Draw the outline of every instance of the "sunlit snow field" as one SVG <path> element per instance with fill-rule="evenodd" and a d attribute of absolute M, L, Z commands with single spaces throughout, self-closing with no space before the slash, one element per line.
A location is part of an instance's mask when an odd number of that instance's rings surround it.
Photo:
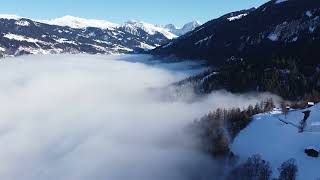
<path fill-rule="evenodd" d="M 281 166 L 282 163 L 292 158 L 294 158 L 298 166 L 298 172 L 297 179 L 305 180 L 304 179 L 316 180 L 320 178 L 320 161 L 318 158 L 308 157 L 304 152 L 305 148 L 312 147 L 318 149 L 320 148 L 320 133 L 318 124 L 320 121 L 320 105 L 315 106 L 307 109 L 290 111 L 287 116 L 286 116 L 280 112 L 273 112 L 264 114 L 256 115 L 253 122 L 236 137 L 235 140 L 231 146 L 233 152 L 242 156 L 242 162 L 254 154 L 260 154 L 262 158 L 270 162 L 274 173 L 274 177 L 277 177 L 278 173 L 277 168 Z M 300 121 L 304 118 L 303 112 L 307 110 L 311 111 L 305 130 L 302 134 L 298 128 L 292 125 L 299 125 Z M 279 119 L 292 123 L 293 124 L 287 124 L 283 123 Z"/>
<path fill-rule="evenodd" d="M 198 99 L 192 102 L 186 101 L 184 96 L 170 100 L 166 97 L 166 90 L 158 91 L 153 89 L 166 87 L 170 84 L 201 70 L 201 66 L 190 62 L 178 63 L 160 63 L 148 56 L 108 56 L 76 55 L 51 55 L 47 56 L 30 56 L 2 59 L 0 65 L 0 179 L 13 180 L 79 180 L 83 179 L 106 180 L 120 180 L 124 179 L 139 180 L 176 180 L 199 179 L 203 177 L 211 177 L 215 163 L 212 159 L 197 150 L 195 140 L 183 130 L 186 125 L 217 107 L 243 107 L 257 102 L 261 97 L 246 95 L 234 95 L 224 92 L 214 92 L 207 97 Z M 192 92 L 185 95 L 188 99 L 193 96 Z"/>

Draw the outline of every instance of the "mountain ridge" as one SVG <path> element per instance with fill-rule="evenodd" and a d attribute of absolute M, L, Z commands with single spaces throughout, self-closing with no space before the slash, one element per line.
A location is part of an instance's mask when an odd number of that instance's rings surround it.
<path fill-rule="evenodd" d="M 316 44 L 319 44 L 320 34 L 320 3 L 312 0 L 300 1 L 302 0 L 292 0 L 282 1 L 272 0 L 257 8 L 230 13 L 208 22 L 188 33 L 152 51 L 153 55 L 168 56 L 173 55 L 179 58 L 198 59 L 205 59 L 211 64 L 217 65 L 235 59 L 262 59 L 259 61 L 265 61 L 277 56 L 295 56 L 304 60 L 304 55 L 308 54 L 314 59 L 319 57 L 316 52 Z M 309 49 L 304 48 L 309 46 Z"/>
<path fill-rule="evenodd" d="M 185 59 L 204 60 L 211 69 L 194 77 L 189 78 L 178 83 L 177 85 L 183 87 L 187 85 L 194 88 L 195 92 L 202 94 L 207 94 L 213 91 L 223 89 L 234 93 L 255 92 L 270 92 L 278 95 L 288 100 L 299 101 L 308 97 L 312 97 L 320 91 L 320 60 L 319 48 L 320 46 L 320 3 L 312 0 L 273 0 L 255 9 L 246 10 L 230 13 L 208 22 L 192 31 L 157 48 L 151 51 L 151 54 L 163 57 L 169 56 L 175 57 L 177 61 Z"/>
<path fill-rule="evenodd" d="M 87 19 L 75 17 L 69 15 L 64 17 L 51 20 L 35 20 L 15 15 L 2 14 L 0 17 L 0 57 L 15 56 L 27 54 L 40 54 L 73 53 L 106 54 L 139 53 L 149 50 L 161 45 L 170 40 L 178 37 L 162 27 L 141 21 L 129 21 L 121 25 L 103 20 Z"/>

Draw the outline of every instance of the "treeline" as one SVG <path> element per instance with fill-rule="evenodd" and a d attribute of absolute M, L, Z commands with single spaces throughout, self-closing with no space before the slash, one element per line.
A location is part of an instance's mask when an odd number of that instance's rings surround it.
<path fill-rule="evenodd" d="M 281 106 L 284 112 L 286 112 L 286 109 L 285 111 L 284 107 L 289 106 L 294 109 L 302 109 L 307 107 L 309 102 L 318 103 L 320 102 L 320 92 L 318 91 L 312 91 L 311 93 L 307 93 L 303 98 L 302 100 L 294 102 L 289 102 L 283 101 L 281 104 Z"/>
<path fill-rule="evenodd" d="M 237 165 L 239 158 L 230 151 L 230 144 L 240 131 L 248 126 L 251 122 L 254 115 L 271 111 L 276 107 L 274 102 L 271 98 L 262 101 L 253 106 L 251 105 L 246 108 L 241 110 L 240 108 L 224 109 L 219 108 L 209 113 L 193 123 L 192 126 L 193 130 L 201 142 L 201 147 L 205 152 L 209 153 L 214 157 L 219 160 L 224 168 L 219 171 L 221 171 L 218 177 L 224 177 L 220 179 L 233 180 L 295 180 L 298 173 L 298 168 L 294 159 L 291 159 L 285 162 L 278 168 L 279 174 L 279 178 L 272 178 L 273 173 L 269 163 L 261 158 L 258 154 L 248 158 L 246 162 Z"/>
<path fill-rule="evenodd" d="M 215 69 L 206 71 L 196 76 L 190 78 L 180 83 L 181 84 L 186 83 L 190 83 L 194 85 L 196 92 L 203 93 L 209 93 L 215 90 L 221 89 L 225 89 L 231 92 L 245 92 L 252 91 L 263 92 L 267 91 L 279 95 L 284 98 L 290 100 L 303 100 L 305 97 L 314 92 L 320 92 L 320 65 L 315 61 L 312 63 L 307 64 L 296 58 L 275 58 L 269 61 L 260 62 L 254 61 L 247 61 L 240 59 L 236 61 L 231 61 Z M 317 99 L 320 99 L 319 95 Z"/>
<path fill-rule="evenodd" d="M 272 170 L 269 163 L 261 158 L 261 156 L 257 155 L 253 155 L 255 156 L 249 157 L 247 161 L 233 168 L 232 169 L 229 173 L 226 178 L 228 180 L 271 180 L 269 179 L 275 180 L 295 180 L 297 176 L 298 172 L 298 168 L 296 163 L 294 159 L 291 159 L 283 163 L 278 169 L 279 173 L 279 177 L 278 178 L 274 178 L 272 179 Z"/>
<path fill-rule="evenodd" d="M 242 129 L 246 128 L 251 121 L 254 115 L 270 111 L 276 106 L 271 98 L 258 103 L 254 106 L 251 105 L 245 109 L 241 110 L 240 108 L 226 109 L 218 109 L 209 113 L 193 123 L 192 128 L 196 129 L 197 135 L 201 141 L 202 147 L 204 151 L 208 152 L 214 156 L 224 156 L 230 153 L 229 146 L 231 142 Z"/>

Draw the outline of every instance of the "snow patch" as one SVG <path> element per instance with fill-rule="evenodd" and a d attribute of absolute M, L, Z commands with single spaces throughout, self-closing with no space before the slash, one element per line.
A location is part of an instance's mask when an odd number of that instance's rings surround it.
<path fill-rule="evenodd" d="M 27 21 L 25 20 L 21 20 L 14 23 L 17 25 L 22 26 L 28 26 L 31 24 Z"/>
<path fill-rule="evenodd" d="M 140 46 L 139 47 L 145 50 L 150 50 L 155 48 L 155 46 L 152 46 L 148 44 L 141 42 L 140 41 Z"/>
<path fill-rule="evenodd" d="M 240 19 L 248 15 L 249 14 L 245 13 L 243 14 L 239 14 L 239 15 L 227 18 L 229 21 L 239 20 Z"/>
<path fill-rule="evenodd" d="M 298 37 L 294 37 L 292 40 L 292 42 L 296 42 L 298 39 Z"/>
<path fill-rule="evenodd" d="M 34 43 L 41 42 L 37 39 L 36 39 L 20 35 L 13 34 L 9 33 L 10 34 L 5 34 L 4 37 L 5 38 L 18 41 L 26 41 L 32 43 Z"/>
<path fill-rule="evenodd" d="M 306 14 L 306 16 L 311 17 L 312 17 L 312 15 L 311 11 L 307 11 Z"/>
<path fill-rule="evenodd" d="M 200 84 L 202 84 L 209 79 L 214 76 L 218 74 L 218 72 L 213 72 L 203 78 L 202 80 L 201 78 Z"/>
<path fill-rule="evenodd" d="M 289 1 L 287 0 L 276 0 L 275 4 L 278 4 Z"/>
<path fill-rule="evenodd" d="M 63 38 L 59 38 L 61 39 L 55 39 L 56 42 L 64 44 L 62 43 L 64 43 L 77 45 L 77 43 L 73 41 L 71 41 L 67 39 Z"/>
<path fill-rule="evenodd" d="M 313 33 L 316 29 L 316 27 L 310 26 L 309 27 L 309 32 Z"/>
<path fill-rule="evenodd" d="M 112 48 L 114 51 L 122 51 L 133 52 L 133 49 L 128 48 L 123 46 L 118 45 Z"/>
<path fill-rule="evenodd" d="M 279 37 L 279 35 L 275 33 L 271 33 L 270 35 L 269 33 L 268 39 L 270 39 L 272 41 L 278 41 Z"/>
<path fill-rule="evenodd" d="M 162 47 L 163 48 L 167 48 L 173 45 L 173 42 L 171 42 L 167 44 Z"/>
<path fill-rule="evenodd" d="M 98 43 L 111 45 L 112 43 L 111 42 L 99 40 L 95 39 L 94 41 Z"/>
<path fill-rule="evenodd" d="M 210 41 L 212 39 L 213 35 L 210 35 L 212 36 L 207 37 L 196 42 L 195 45 L 202 45 L 202 43 Z"/>
<path fill-rule="evenodd" d="M 101 51 L 106 51 L 108 50 L 104 47 L 97 45 L 91 44 L 87 44 L 89 45 L 96 49 L 96 50 Z"/>
<path fill-rule="evenodd" d="M 35 55 L 39 54 L 44 55 L 50 54 L 53 52 L 50 50 L 45 50 L 41 48 L 37 48 L 27 47 L 20 46 L 22 47 L 19 47 L 17 51 L 16 50 L 15 54 L 19 54 L 21 51 L 25 51 L 31 54 L 35 54 Z"/>

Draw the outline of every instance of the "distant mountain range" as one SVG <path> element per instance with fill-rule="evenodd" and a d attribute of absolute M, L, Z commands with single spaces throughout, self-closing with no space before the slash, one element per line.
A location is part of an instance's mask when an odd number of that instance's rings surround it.
<path fill-rule="evenodd" d="M 179 58 L 198 59 L 205 59 L 209 64 L 218 65 L 229 61 L 248 60 L 254 60 L 264 62 L 276 57 L 294 57 L 306 62 L 320 58 L 318 51 L 320 43 L 320 3 L 315 0 L 272 0 L 259 7 L 230 13 L 201 25 L 196 21 L 188 23 L 181 28 L 171 24 L 163 26 L 151 24 L 140 21 L 129 21 L 121 25 L 103 20 L 94 20 L 68 16 L 51 20 L 36 20 L 10 15 L 0 15 L 0 57 L 28 54 L 73 53 L 107 54 L 130 53 L 139 53 L 151 50 L 151 54 L 163 56 L 174 56 Z"/>
<path fill-rule="evenodd" d="M 101 54 L 136 53 L 152 49 L 165 43 L 172 39 L 176 38 L 184 33 L 180 32 L 176 33 L 164 27 L 147 23 L 140 21 L 129 21 L 121 25 L 113 23 L 103 20 L 85 19 L 71 16 L 67 16 L 51 20 L 34 20 L 13 15 L 0 15 L 0 57 L 24 55 L 25 54 L 43 54 L 66 53 L 78 53 Z M 182 32 L 191 31 L 196 27 L 186 25 Z"/>
<path fill-rule="evenodd" d="M 244 60 L 256 60 L 262 62 L 269 60 L 276 57 L 294 57 L 306 61 L 314 61 L 320 58 L 319 48 L 320 44 L 320 2 L 315 0 L 272 0 L 257 8 L 230 13 L 206 23 L 192 31 L 173 40 L 162 46 L 155 49 L 152 54 L 164 56 L 168 56 L 173 55 L 179 58 L 204 59 L 211 64 L 217 65 L 227 61 Z"/>

